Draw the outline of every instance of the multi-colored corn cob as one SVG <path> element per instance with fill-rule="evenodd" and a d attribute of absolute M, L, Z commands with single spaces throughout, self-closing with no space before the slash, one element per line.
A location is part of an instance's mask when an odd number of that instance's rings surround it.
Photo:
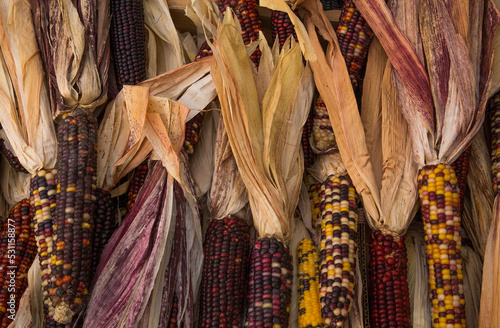
<path fill-rule="evenodd" d="M 145 181 L 146 177 L 148 173 L 148 164 L 146 160 L 135 169 L 134 174 L 130 182 L 128 190 L 127 211 L 129 213 L 135 203 L 136 198 Z"/>
<path fill-rule="evenodd" d="M 4 140 L 0 138 L 0 151 L 7 161 L 15 170 L 19 172 L 28 173 L 27 171 L 22 165 L 19 160 L 13 152 L 5 145 L 5 141 Z"/>
<path fill-rule="evenodd" d="M 338 176 L 331 175 L 322 183 L 320 196 L 321 200 L 321 234 L 320 257 L 321 261 L 320 288 L 320 298 L 322 309 L 322 315 L 326 324 L 335 327 L 341 327 L 346 319 L 353 303 L 357 242 L 357 195 L 351 180 L 348 176 Z"/>
<path fill-rule="evenodd" d="M 427 264 L 428 262 L 430 292 L 433 308 L 432 318 L 434 327 L 466 327 L 465 302 L 463 284 L 460 227 L 461 223 L 460 210 L 460 197 L 457 178 L 451 165 L 438 164 L 440 165 L 427 165 L 420 172 L 418 180 L 422 217 L 426 232 Z"/>
<path fill-rule="evenodd" d="M 467 180 L 467 176 L 469 169 L 469 163 L 471 151 L 471 145 L 464 150 L 464 151 L 457 159 L 456 161 L 451 164 L 455 172 L 458 181 L 458 185 L 460 193 L 460 213 L 462 213 L 464 206 L 464 201 L 466 190 Z"/>
<path fill-rule="evenodd" d="M 250 241 L 249 228 L 245 221 L 233 216 L 230 216 L 219 220 L 213 220 L 207 231 L 204 246 L 204 257 L 202 283 L 201 287 L 200 308 L 199 327 L 240 327 L 243 320 L 246 281 L 250 247 Z"/>
<path fill-rule="evenodd" d="M 333 130 L 326 106 L 321 97 L 319 95 L 314 109 L 313 126 L 312 130 L 315 147 L 319 150 L 326 150 L 331 148 L 336 145 L 335 134 L 334 136 Z"/>
<path fill-rule="evenodd" d="M 185 138 L 183 148 L 187 155 L 191 155 L 193 154 L 196 146 L 199 140 L 200 135 L 204 117 L 205 117 L 204 112 L 200 112 L 189 121 L 186 123 Z"/>
<path fill-rule="evenodd" d="M 173 303 L 169 320 L 167 327 L 168 328 L 181 328 L 184 326 L 182 322 L 180 325 L 178 325 L 177 320 L 179 304 L 178 298 L 175 294 L 174 296 Z"/>
<path fill-rule="evenodd" d="M 0 233 L 0 320 L 0 327 L 8 327 L 11 322 L 12 314 L 15 314 L 19 305 L 19 301 L 27 286 L 27 274 L 36 255 L 37 250 L 36 245 L 32 222 L 33 210 L 28 199 L 24 199 L 18 203 L 11 209 L 9 214 Z"/>
<path fill-rule="evenodd" d="M 371 326 L 375 328 L 384 327 L 411 327 L 410 320 L 410 306 L 409 291 L 407 281 L 407 254 L 403 236 L 398 236 L 394 237 L 389 234 L 384 235 L 381 231 L 376 231 L 372 233 L 372 241 L 370 247 L 370 295 L 371 301 L 370 305 L 371 322 Z"/>
<path fill-rule="evenodd" d="M 371 29 L 355 6 L 353 0 L 346 0 L 342 8 L 339 24 L 337 28 L 337 35 L 340 48 L 345 60 L 346 64 L 351 80 L 352 85 L 356 89 L 361 82 L 369 46 L 374 35 Z"/>
<path fill-rule="evenodd" d="M 272 37 L 273 45 L 277 37 L 280 45 L 280 49 L 282 48 L 287 38 L 292 34 L 296 42 L 297 38 L 294 27 L 287 13 L 279 11 L 273 11 L 271 15 Z"/>
<path fill-rule="evenodd" d="M 115 220 L 115 215 L 116 207 L 114 201 L 111 197 L 110 193 L 101 189 L 97 189 L 96 196 L 96 204 L 94 218 L 95 223 L 93 247 L 93 252 L 92 259 L 94 272 L 97 267 L 102 253 L 109 239 L 113 233 L 116 227 Z"/>
<path fill-rule="evenodd" d="M 110 0 L 111 20 L 111 42 L 113 59 L 115 67 L 117 87 L 120 91 L 124 85 L 134 85 L 143 81 L 146 77 L 146 35 L 144 17 L 143 0 Z"/>
<path fill-rule="evenodd" d="M 65 324 L 71 322 L 73 315 L 82 309 L 84 298 L 88 293 L 92 277 L 92 247 L 96 196 L 97 144 L 97 122 L 92 113 L 78 108 L 64 118 L 59 128 L 58 137 L 58 154 L 56 208 L 56 219 L 54 225 L 54 238 L 56 242 L 56 249 L 52 256 L 52 262 L 51 277 L 54 283 L 50 291 L 52 301 L 55 308 L 54 321 Z"/>
<path fill-rule="evenodd" d="M 307 189 L 308 187 L 308 192 L 311 205 L 312 221 L 314 225 L 320 225 L 320 221 L 317 220 L 320 218 L 321 210 L 320 208 L 321 204 L 320 194 L 321 190 L 321 183 L 317 183 L 311 175 L 306 173 L 304 175 L 304 179 Z"/>
<path fill-rule="evenodd" d="M 319 328 L 324 327 L 323 323 L 323 319 L 321 315 L 321 308 L 319 300 L 319 259 L 317 247 L 311 239 L 304 239 L 297 245 L 298 269 L 298 283 L 299 313 L 299 328 Z"/>
<path fill-rule="evenodd" d="M 342 8 L 342 3 L 343 5 L 344 0 L 321 0 L 321 2 L 323 6 L 323 10 L 327 11 L 332 10 L 338 10 Z"/>
<path fill-rule="evenodd" d="M 289 308 L 291 300 L 293 276 L 293 259 L 290 251 L 286 245 L 281 241 L 275 238 L 264 237 L 258 240 L 253 248 L 250 263 L 250 273 L 248 282 L 247 309 L 247 313 L 245 323 L 245 327 L 258 328 L 262 327 L 283 328 L 288 327 L 289 315 Z"/>
<path fill-rule="evenodd" d="M 492 142 L 491 153 L 492 168 L 493 182 L 493 188 L 496 194 L 500 193 L 500 91 L 493 96 L 489 102 L 491 123 L 491 138 Z"/>
<path fill-rule="evenodd" d="M 211 56 L 213 55 L 213 51 L 212 50 L 206 41 L 201 45 L 201 46 L 199 50 L 195 59 L 196 60 L 198 60 L 205 57 Z M 210 41 L 213 42 L 212 38 Z"/>

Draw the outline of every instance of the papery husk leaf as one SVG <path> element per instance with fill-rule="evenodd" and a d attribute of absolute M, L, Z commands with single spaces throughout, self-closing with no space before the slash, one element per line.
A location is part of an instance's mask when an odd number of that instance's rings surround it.
<path fill-rule="evenodd" d="M 214 154 L 216 146 L 217 130 L 220 119 L 220 112 L 217 110 L 211 110 L 206 113 L 203 121 L 203 125 L 196 150 L 190 157 L 190 162 L 196 189 L 196 194 L 198 198 L 206 194 L 209 190 L 212 183 L 214 168 Z"/>
<path fill-rule="evenodd" d="M 474 73 L 474 82 L 475 106 L 479 104 L 480 98 L 479 87 L 479 83 L 481 76 L 481 69 L 482 41 L 483 22 L 485 6 L 485 0 L 470 1 L 469 18 L 470 23 L 467 42 L 469 47 L 471 60 Z"/>
<path fill-rule="evenodd" d="M 388 58 L 378 39 L 374 38 L 370 46 L 367 59 L 366 71 L 363 84 L 363 90 L 361 102 L 361 111 L 360 116 L 363 124 L 367 149 L 369 153 L 375 180 L 379 191 L 382 186 L 383 166 L 382 139 L 380 126 L 382 125 L 381 101 L 382 91 L 382 82 Z"/>
<path fill-rule="evenodd" d="M 443 3 L 447 6 L 443 9 L 447 8 L 448 12 L 452 19 L 453 24 L 456 31 L 464 40 L 467 40 L 469 35 L 470 21 L 469 22 L 470 12 L 470 8 L 469 1 L 462 1 L 444 0 Z M 476 2 L 482 2 L 481 0 Z"/>
<path fill-rule="evenodd" d="M 482 262 L 480 256 L 470 247 L 466 245 L 462 248 L 462 253 L 464 272 L 463 277 L 464 293 L 466 304 L 466 321 L 467 327 L 478 327 L 481 292 L 482 274 Z"/>
<path fill-rule="evenodd" d="M 272 10 L 286 12 L 288 15 L 293 26 L 301 49 L 304 56 L 305 60 L 310 61 L 315 61 L 317 58 L 315 53 L 316 51 L 312 46 L 311 41 L 308 36 L 308 32 L 307 32 L 305 27 L 301 20 L 297 17 L 292 8 L 288 5 L 286 1 L 282 0 L 260 0 L 260 6 L 268 8 Z"/>
<path fill-rule="evenodd" d="M 408 265 L 408 271 L 407 279 L 409 290 L 411 310 L 411 317 L 412 327 L 417 328 L 432 328 L 431 305 L 428 292 L 429 294 L 426 254 L 425 241 L 423 232 L 418 232 L 409 230 L 405 236 L 405 244 L 407 249 Z"/>
<path fill-rule="evenodd" d="M 2 192 L 3 196 L 9 205 L 9 206 L 13 206 L 23 199 L 30 198 L 30 187 L 31 175 L 22 172 L 18 172 L 2 157 L 0 167 L 0 185 Z"/>
<path fill-rule="evenodd" d="M 493 62 L 492 69 L 491 88 L 489 92 L 488 98 L 490 98 L 500 90 L 500 34 L 498 31 L 495 35 L 494 42 L 494 57 Z M 500 8 L 500 0 L 495 0 L 497 8 Z"/>
<path fill-rule="evenodd" d="M 468 235 L 472 241 L 475 250 L 483 259 L 485 251 L 493 215 L 494 194 L 491 182 L 491 164 L 489 151 L 482 130 L 475 137 L 471 146 L 471 152 L 469 166 L 469 171 L 467 177 L 467 192 L 465 198 L 464 214 L 462 218 L 463 226 Z"/>
<path fill-rule="evenodd" d="M 312 199 L 310 199 L 308 191 L 309 186 L 303 181 L 301 187 L 298 205 L 298 208 L 302 222 L 309 232 L 313 234 L 316 232 L 314 225 L 314 222 L 312 222 L 312 212 L 311 214 Z"/>
<path fill-rule="evenodd" d="M 213 38 L 217 33 L 217 27 L 221 20 L 222 22 L 222 15 L 219 10 L 216 2 L 209 0 L 192 0 L 187 2 L 185 12 L 186 16 L 190 18 L 194 23 L 197 27 L 199 40 L 198 41 L 198 48 L 200 47 L 206 37 L 208 39 Z"/>
<path fill-rule="evenodd" d="M 219 120 L 214 155 L 213 160 L 214 164 L 213 177 L 208 200 L 212 219 L 221 219 L 230 215 L 234 215 L 242 210 L 248 202 L 248 199 L 245 185 L 241 177 L 235 160 L 231 148 L 226 131 L 223 120 Z"/>
<path fill-rule="evenodd" d="M 302 4 L 307 11 L 305 19 L 305 24 L 317 57 L 316 61 L 310 62 L 317 88 L 326 105 L 341 157 L 357 191 L 363 198 L 365 208 L 372 218 L 380 218 L 380 199 L 376 181 L 373 172 L 366 144 L 363 127 L 359 114 L 356 101 L 344 59 L 339 48 L 336 35 L 330 23 L 323 12 L 320 1 L 310 0 Z M 328 44 L 325 56 L 316 33 L 316 27 Z"/>
<path fill-rule="evenodd" d="M 29 6 L 25 1 L 17 0 L 3 2 L 0 6 L 0 46 L 2 53 L 0 61 L 0 104 L 1 108 L 0 121 L 15 153 L 24 167 L 32 174 L 42 167 L 53 168 L 56 160 L 57 144 L 55 132 L 51 117 L 51 110 L 45 74 L 36 39 Z"/>
<path fill-rule="evenodd" d="M 289 243 L 289 248 L 292 254 L 293 258 L 293 272 L 292 295 L 290 304 L 290 308 L 289 325 L 291 327 L 298 327 L 299 306 L 298 293 L 298 268 L 297 247 L 300 242 L 304 239 L 310 239 L 310 236 L 307 230 L 302 221 L 298 216 L 293 219 L 295 220 L 294 229 L 293 235 Z"/>
<path fill-rule="evenodd" d="M 344 323 L 343 327 L 348 328 L 365 328 L 364 322 L 363 299 L 363 286 L 362 275 L 360 269 L 359 262 L 359 258 L 356 258 L 356 269 L 354 293 L 354 300 L 353 305 L 350 310 L 347 319 Z"/>
<path fill-rule="evenodd" d="M 168 5 L 165 0 L 143 0 L 144 8 L 144 19 L 146 27 L 152 31 L 156 37 L 155 41 L 156 45 L 157 56 L 148 51 L 148 56 L 156 56 L 156 68 L 155 75 L 146 75 L 148 79 L 158 75 L 180 67 L 186 63 L 180 38 L 172 19 Z M 152 65 L 152 59 L 148 62 Z M 151 36 L 149 40 L 152 41 Z"/>
<path fill-rule="evenodd" d="M 301 168 L 302 154 L 300 150 L 300 136 L 303 123 L 300 116 L 294 112 L 305 109 L 299 108 L 301 99 L 296 100 L 298 92 L 292 93 L 293 97 L 286 103 L 276 101 L 291 89 L 296 91 L 299 85 L 308 86 L 306 82 L 310 77 L 307 66 L 304 70 L 298 45 L 294 43 L 288 51 L 283 51 L 277 60 L 270 84 L 264 98 L 261 112 L 255 80 L 247 79 L 255 73 L 248 58 L 242 39 L 232 15 L 226 13 L 223 23 L 219 28 L 217 38 L 212 46 L 215 58 L 211 72 L 220 100 L 224 122 L 233 153 L 243 180 L 246 186 L 256 228 L 260 236 L 274 236 L 288 240 L 291 236 L 293 229 L 293 222 L 288 214 L 297 204 L 302 172 Z M 279 159 L 285 155 L 285 149 L 291 151 L 289 147 L 276 148 L 283 142 L 278 137 L 294 138 L 297 134 L 299 138 L 295 144 L 293 139 L 289 141 L 294 154 L 299 153 L 300 163 L 282 163 Z M 269 130 L 269 123 L 274 120 L 273 130 Z M 288 118 L 291 122 L 282 122 L 283 117 Z M 276 131 L 282 131 L 280 136 L 275 135 Z M 273 154 L 269 149 L 277 149 Z M 260 46 L 267 47 L 266 43 Z"/>

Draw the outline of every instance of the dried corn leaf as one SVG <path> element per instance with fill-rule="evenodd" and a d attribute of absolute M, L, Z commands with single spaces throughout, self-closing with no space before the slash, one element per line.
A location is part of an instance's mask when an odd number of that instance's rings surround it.
<path fill-rule="evenodd" d="M 57 148 L 55 132 L 51 117 L 51 111 L 47 84 L 44 78 L 44 72 L 32 22 L 29 4 L 21 0 L 1 2 L 0 7 L 0 107 L 0 120 L 6 135 L 22 165 L 32 174 L 38 169 L 45 167 L 51 168 L 55 167 Z"/>
<path fill-rule="evenodd" d="M 293 232 L 293 222 L 291 218 L 297 204 L 301 185 L 303 165 L 300 149 L 301 129 L 307 117 L 307 111 L 303 108 L 309 108 L 313 90 L 312 75 L 308 67 L 304 67 L 299 47 L 294 42 L 289 46 L 284 47 L 282 52 L 274 59 L 275 63 L 269 85 L 262 102 L 261 108 L 256 84 L 260 79 L 248 80 L 254 73 L 248 55 L 234 19 L 232 15 L 226 14 L 213 47 L 215 60 L 211 72 L 220 100 L 224 122 L 235 159 L 247 190 L 256 228 L 260 236 L 275 236 L 288 240 Z M 261 43 L 262 48 L 268 47 L 265 43 Z M 263 56 L 271 51 L 263 51 Z"/>
<path fill-rule="evenodd" d="M 465 244 L 462 250 L 463 265 L 464 269 L 463 280 L 464 293 L 466 304 L 466 327 L 478 327 L 479 319 L 480 302 L 481 294 L 482 272 L 482 262 L 480 256 L 470 247 Z"/>
<path fill-rule="evenodd" d="M 347 320 L 344 323 L 343 327 L 348 328 L 365 328 L 364 322 L 363 299 L 363 283 L 361 271 L 360 272 L 359 258 L 356 258 L 356 272 L 355 276 L 356 278 L 354 290 L 354 300 L 353 305 L 349 312 Z"/>
<path fill-rule="evenodd" d="M 30 187 L 31 175 L 22 172 L 18 172 L 2 157 L 0 165 L 0 176 L 1 186 L 2 193 L 9 206 L 13 206 L 22 200 L 30 197 Z"/>
<path fill-rule="evenodd" d="M 198 31 L 198 50 L 201 45 L 205 39 L 210 39 L 214 37 L 217 33 L 217 27 L 222 20 L 222 15 L 219 10 L 216 2 L 211 0 L 192 0 L 187 2 L 185 12 L 186 16 L 192 20 L 196 26 Z"/>
<path fill-rule="evenodd" d="M 500 27 L 497 27 L 497 31 L 494 38 L 494 43 L 493 47 L 494 49 L 494 53 L 492 75 L 491 87 L 488 98 L 492 96 L 500 90 L 500 33 L 498 30 Z M 493 0 L 498 9 L 500 7 L 500 0 Z"/>

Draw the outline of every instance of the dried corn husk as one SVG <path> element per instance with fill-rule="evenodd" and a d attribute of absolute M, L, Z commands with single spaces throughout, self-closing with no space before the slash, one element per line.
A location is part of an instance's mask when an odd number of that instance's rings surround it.
<path fill-rule="evenodd" d="M 197 49 L 199 49 L 203 42 L 214 37 L 217 33 L 217 27 L 222 20 L 222 16 L 215 1 L 207 0 L 192 0 L 187 2 L 185 12 L 186 16 L 190 18 L 197 27 L 197 37 L 198 35 Z"/>
<path fill-rule="evenodd" d="M 31 175 L 21 172 L 17 172 L 3 157 L 0 164 L 0 180 L 1 188 L 3 196 L 8 204 L 12 206 L 22 200 L 30 197 L 30 183 Z"/>
<path fill-rule="evenodd" d="M 495 94 L 496 92 L 500 91 L 500 34 L 497 26 L 497 32 L 494 39 L 494 55 L 493 64 L 492 79 L 491 86 L 489 94 L 489 98 Z M 500 7 L 500 0 L 493 0 L 498 9 Z"/>
<path fill-rule="evenodd" d="M 362 276 L 359 263 L 359 258 L 356 258 L 356 272 L 355 276 L 356 278 L 354 292 L 354 300 L 353 305 L 349 313 L 348 317 L 343 326 L 345 328 L 364 328 L 364 322 L 363 299 L 363 283 Z"/>
<path fill-rule="evenodd" d="M 475 251 L 483 260 L 493 215 L 494 194 L 491 183 L 491 163 L 488 149 L 482 129 L 474 139 L 471 146 L 471 157 L 467 179 L 467 193 L 465 199 L 465 205 L 462 220 L 465 230 L 472 241 Z"/>
<path fill-rule="evenodd" d="M 482 262 L 480 256 L 470 247 L 465 244 L 462 250 L 463 254 L 464 280 L 464 292 L 466 303 L 466 313 L 467 327 L 478 327 L 479 319 L 479 314 L 481 294 L 482 272 Z"/>
<path fill-rule="evenodd" d="M 231 14 L 226 13 L 224 20 L 217 33 L 217 38 L 211 46 L 214 54 L 211 72 L 221 104 L 223 118 L 230 144 L 243 181 L 246 187 L 255 225 L 260 237 L 275 236 L 286 241 L 290 239 L 294 230 L 292 218 L 297 204 L 302 180 L 303 162 L 300 146 L 301 130 L 307 118 L 307 113 L 313 97 L 313 85 L 312 74 L 308 66 L 304 67 L 299 46 L 294 42 L 285 44 L 281 53 L 269 58 L 271 51 L 265 43 L 259 43 L 262 54 L 261 64 L 263 68 L 256 77 L 241 36 L 239 24 Z M 264 89 L 260 82 L 262 73 L 265 86 L 269 80 L 268 87 Z M 272 75 L 265 77 L 269 73 L 272 66 Z"/>
<path fill-rule="evenodd" d="M 77 107 L 86 108 L 92 110 L 106 102 L 108 90 L 108 74 L 110 55 L 109 29 L 110 25 L 110 18 L 109 0 L 88 0 L 76 2 L 69 0 L 31 0 L 31 5 L 33 20 L 38 41 L 50 84 L 50 93 L 54 118 L 58 117 L 61 113 L 71 111 Z"/>
<path fill-rule="evenodd" d="M 34 27 L 32 23 L 29 4 L 22 0 L 0 2 L 0 108 L 0 121 L 6 136 L 21 164 L 32 174 L 42 167 L 51 168 L 55 166 L 57 147 L 55 132 L 51 117 L 51 111 L 47 84 L 45 80 L 43 66 L 35 35 Z"/>

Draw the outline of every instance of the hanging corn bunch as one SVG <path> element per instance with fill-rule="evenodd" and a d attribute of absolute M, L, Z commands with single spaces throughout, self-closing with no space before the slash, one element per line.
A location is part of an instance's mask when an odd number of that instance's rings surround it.
<path fill-rule="evenodd" d="M 273 74 L 262 79 L 270 84 L 257 85 L 254 81 L 242 78 L 253 74 L 239 29 L 232 15 L 226 13 L 223 24 L 219 28 L 213 48 L 215 59 L 211 73 L 221 102 L 222 114 L 228 137 L 242 179 L 246 187 L 254 221 L 259 237 L 251 253 L 249 283 L 247 289 L 247 301 L 248 305 L 245 326 L 250 327 L 273 326 L 288 327 L 293 265 L 291 253 L 286 244 L 293 230 L 292 215 L 297 204 L 302 179 L 303 159 L 298 147 L 300 147 L 301 129 L 307 117 L 307 110 L 312 100 L 313 83 L 310 69 L 304 66 L 298 45 L 294 43 L 285 43 L 282 51 L 273 58 L 270 50 L 265 42 L 261 44 L 262 57 L 259 70 Z M 243 128 L 244 121 L 248 123 L 247 129 Z"/>
<path fill-rule="evenodd" d="M 460 195 L 459 182 L 451 165 L 469 145 L 482 124 L 491 76 L 492 44 L 499 16 L 494 4 L 490 0 L 474 2 L 470 7 L 461 2 L 429 1 L 411 1 L 392 6 L 392 13 L 382 0 L 355 0 L 356 5 L 375 32 L 386 52 L 393 66 L 396 90 L 401 111 L 407 122 L 412 141 L 414 157 L 420 169 L 418 184 L 422 215 L 426 232 L 430 295 L 433 306 L 432 319 L 434 327 L 466 327 L 466 318 L 461 251 L 461 238 Z"/>

